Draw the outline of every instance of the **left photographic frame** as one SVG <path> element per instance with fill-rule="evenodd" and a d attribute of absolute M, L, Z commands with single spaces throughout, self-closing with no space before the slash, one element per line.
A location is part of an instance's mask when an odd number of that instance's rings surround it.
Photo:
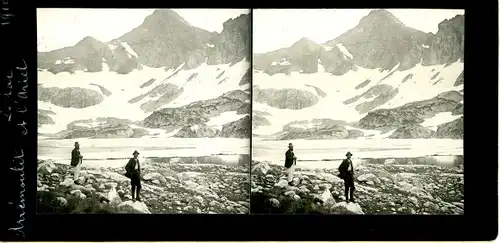
<path fill-rule="evenodd" d="M 175 214 L 248 214 L 250 205 L 250 180 L 251 98 L 250 73 L 251 9 L 60 9 L 38 8 L 37 13 L 38 133 L 37 198 L 36 213 L 41 214 L 101 213 Z"/>

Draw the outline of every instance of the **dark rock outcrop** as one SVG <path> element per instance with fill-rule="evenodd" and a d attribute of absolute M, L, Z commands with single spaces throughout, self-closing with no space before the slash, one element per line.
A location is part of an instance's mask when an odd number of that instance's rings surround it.
<path fill-rule="evenodd" d="M 464 15 L 457 15 L 451 19 L 442 21 L 438 26 L 438 31 L 432 39 L 428 56 L 424 58 L 423 65 L 427 65 L 450 64 L 455 62 L 459 60 L 463 61 L 464 49 Z"/>
<path fill-rule="evenodd" d="M 305 86 L 310 87 L 315 89 L 315 90 L 318 95 L 319 96 L 323 98 L 327 96 L 327 93 L 321 89 L 315 86 L 311 85 L 305 84 Z"/>
<path fill-rule="evenodd" d="M 233 64 L 244 59 L 250 60 L 251 31 L 249 22 L 251 22 L 250 14 L 242 14 L 234 19 L 230 19 L 223 23 L 223 30 L 220 35 L 215 36 L 212 40 L 214 47 L 210 52 L 211 54 L 208 60 L 208 64 L 218 64 L 231 63 Z"/>
<path fill-rule="evenodd" d="M 149 134 L 145 129 L 135 128 L 131 128 L 132 121 L 125 119 L 121 119 L 110 117 L 100 117 L 95 119 L 77 120 L 72 122 L 67 125 L 67 129 L 60 132 L 56 134 L 54 138 L 63 139 L 86 138 L 124 138 L 141 137 Z"/>
<path fill-rule="evenodd" d="M 174 135 L 174 137 L 183 138 L 202 138 L 200 137 L 208 138 L 212 138 L 216 136 L 219 131 L 215 128 L 204 125 L 193 125 L 191 126 L 185 126 Z"/>
<path fill-rule="evenodd" d="M 372 80 L 368 79 L 364 81 L 355 87 L 356 90 L 363 88 L 368 85 L 371 81 Z"/>
<path fill-rule="evenodd" d="M 392 109 L 379 109 L 369 113 L 359 121 L 359 126 L 364 129 L 374 129 L 391 127 L 396 128 L 408 124 L 419 124 L 425 121 L 426 118 L 429 118 L 440 112 L 451 112 L 461 105 L 459 102 L 463 99 L 463 95 L 455 91 L 450 91 L 441 94 L 431 99 L 427 100 L 412 102 L 402 106 Z"/>
<path fill-rule="evenodd" d="M 54 105 L 66 108 L 84 108 L 92 106 L 99 104 L 104 100 L 104 96 L 98 92 L 93 90 L 77 87 L 69 87 L 61 89 L 56 87 L 52 87 L 46 88 L 42 86 L 37 86 L 38 94 L 38 100 L 52 103 Z"/>
<path fill-rule="evenodd" d="M 250 99 L 249 94 L 240 90 L 236 90 L 224 94 L 218 98 L 195 102 L 185 106 L 177 108 L 166 108 L 155 111 L 144 120 L 144 126 L 151 128 L 170 127 L 190 127 L 193 125 L 199 125 L 204 124 L 211 118 L 219 115 L 224 112 L 231 111 L 236 111 L 243 106 L 249 106 L 245 101 Z"/>
<path fill-rule="evenodd" d="M 252 127 L 253 129 L 257 129 L 260 126 L 266 126 L 271 125 L 271 124 L 268 119 L 265 116 L 254 114 L 252 116 Z"/>
<path fill-rule="evenodd" d="M 432 138 L 434 135 L 434 131 L 428 128 L 421 126 L 417 124 L 408 124 L 397 128 L 389 137 L 389 138 L 396 139 L 407 139 L 426 138 Z"/>
<path fill-rule="evenodd" d="M 252 72 L 251 68 L 249 68 L 242 78 L 239 84 L 241 87 L 241 85 L 250 84 L 251 82 L 251 72 Z"/>
<path fill-rule="evenodd" d="M 454 86 L 458 86 L 463 84 L 464 82 L 464 75 L 463 77 L 464 72 L 462 71 L 460 75 L 458 77 L 455 83 L 454 82 Z"/>
<path fill-rule="evenodd" d="M 385 93 L 383 93 L 377 96 L 372 100 L 370 101 L 366 101 L 362 103 L 357 105 L 355 109 L 361 114 L 363 114 L 375 109 L 380 106 L 386 103 L 392 99 L 397 95 L 399 91 L 398 88 L 394 88 L 396 89 L 392 89 Z"/>
<path fill-rule="evenodd" d="M 440 138 L 463 139 L 464 130 L 463 123 L 463 116 L 453 121 L 443 124 L 439 125 L 436 134 L 436 138 Z"/>
<path fill-rule="evenodd" d="M 382 105 L 388 102 L 396 96 L 399 92 L 398 88 L 394 88 L 389 85 L 385 84 L 379 84 L 371 87 L 367 90 L 361 94 L 342 102 L 346 105 L 353 103 L 357 101 L 362 98 L 369 99 L 373 98 L 373 100 L 364 102 L 357 105 L 355 108 L 360 114 L 363 114 L 373 110 Z M 370 80 L 366 80 L 363 84 Z"/>
<path fill-rule="evenodd" d="M 49 116 L 51 115 L 55 115 L 55 113 L 53 111 L 40 109 L 38 111 L 37 122 L 37 126 L 40 127 L 46 124 L 53 125 L 51 124 L 55 124 L 54 120 Z"/>
<path fill-rule="evenodd" d="M 348 135 L 347 139 L 354 139 L 359 137 L 363 137 L 364 135 L 364 133 L 362 131 L 354 129 L 350 129 L 352 130 L 348 130 Z"/>
<path fill-rule="evenodd" d="M 261 89 L 257 87 L 254 87 L 253 92 L 253 98 L 255 102 L 264 103 L 272 107 L 282 109 L 292 109 L 297 110 L 309 107 L 314 105 L 319 102 L 319 98 L 314 94 L 308 91 L 293 89 Z"/>
<path fill-rule="evenodd" d="M 170 83 L 162 83 L 154 88 L 148 92 L 135 97 L 128 102 L 131 103 L 135 103 L 140 101 L 147 97 L 152 98 L 156 98 L 156 99 L 145 102 L 141 104 L 140 108 L 146 112 L 150 112 L 155 110 L 163 105 L 167 104 L 176 99 L 184 91 L 183 88 Z"/>
<path fill-rule="evenodd" d="M 106 96 L 108 96 L 112 95 L 112 92 L 111 92 L 104 87 L 100 85 L 96 84 L 92 84 L 94 83 L 90 84 L 91 85 L 95 86 L 100 88 L 101 92 Z"/>
<path fill-rule="evenodd" d="M 224 125 L 223 126 L 221 131 L 219 132 L 218 137 L 231 138 L 251 138 L 251 124 L 250 115 L 248 115 L 236 121 L 231 122 Z"/>
<path fill-rule="evenodd" d="M 355 138 L 359 133 L 353 130 L 350 131 L 345 128 L 346 123 L 345 121 L 341 121 L 329 119 L 314 119 L 311 121 L 297 121 L 286 124 L 283 128 L 283 131 L 278 134 L 277 139 L 280 140 L 305 139 L 317 140 L 320 139 L 340 139 Z M 300 125 L 313 125 L 304 127 Z"/>

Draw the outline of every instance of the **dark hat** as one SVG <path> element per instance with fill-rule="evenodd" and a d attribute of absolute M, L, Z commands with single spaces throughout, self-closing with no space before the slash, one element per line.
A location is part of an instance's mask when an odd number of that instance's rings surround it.
<path fill-rule="evenodd" d="M 136 149 L 133 153 L 133 155 L 138 154 L 139 155 L 140 154 Z"/>
<path fill-rule="evenodd" d="M 79 142 L 75 142 L 75 145 L 79 145 Z"/>
<path fill-rule="evenodd" d="M 347 152 L 346 156 L 352 156 L 352 153 L 351 152 Z"/>
<path fill-rule="evenodd" d="M 288 146 L 289 147 L 293 146 L 292 142 L 291 144 L 290 142 Z"/>

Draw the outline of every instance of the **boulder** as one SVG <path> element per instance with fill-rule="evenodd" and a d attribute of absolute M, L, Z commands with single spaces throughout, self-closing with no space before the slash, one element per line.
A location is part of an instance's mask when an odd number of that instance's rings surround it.
<path fill-rule="evenodd" d="M 53 162 L 54 161 L 48 160 L 47 160 L 38 165 L 37 172 L 39 173 L 46 174 L 50 174 L 57 168 Z"/>
<path fill-rule="evenodd" d="M 128 206 L 130 207 L 139 213 L 147 214 L 151 214 L 147 206 L 144 202 L 140 202 L 136 201 L 135 202 L 131 201 L 127 201 L 123 202 L 120 202 L 118 206 L 119 208 L 122 207 Z"/>
<path fill-rule="evenodd" d="M 283 188 L 287 186 L 288 186 L 288 182 L 285 180 L 283 179 L 281 180 L 277 183 L 275 185 L 276 187 Z"/>
<path fill-rule="evenodd" d="M 166 183 L 167 182 L 165 178 L 161 173 L 157 172 L 151 172 L 153 173 L 149 173 L 143 176 L 143 179 L 147 181 L 152 181 L 157 180 L 162 183 Z"/>
<path fill-rule="evenodd" d="M 109 201 L 111 205 L 118 205 L 122 203 L 122 201 L 115 188 L 114 186 L 109 192 L 107 198 Z"/>
<path fill-rule="evenodd" d="M 321 201 L 322 201 L 324 206 L 331 206 L 335 204 L 335 201 L 332 195 L 328 189 L 324 191 L 320 196 Z"/>
<path fill-rule="evenodd" d="M 177 175 L 177 173 L 171 169 L 169 168 L 158 168 L 154 170 L 159 173 L 165 177 L 174 177 L 174 179 Z"/>
<path fill-rule="evenodd" d="M 280 203 L 278 199 L 274 198 L 270 198 L 272 199 L 269 199 L 270 204 L 271 202 L 272 207 L 278 208 L 279 206 L 280 208 Z"/>
<path fill-rule="evenodd" d="M 351 203 L 343 202 L 339 202 L 331 207 L 331 210 L 338 214 L 354 214 L 363 215 L 364 213 L 361 207 L 358 203 Z"/>
<path fill-rule="evenodd" d="M 264 162 L 260 162 L 252 167 L 252 175 L 261 176 L 265 176 L 270 169 L 271 169 L 269 165 L 270 164 L 268 164 Z"/>
<path fill-rule="evenodd" d="M 357 177 L 357 180 L 363 182 L 372 182 L 376 184 L 380 184 L 381 182 L 379 178 L 373 174 L 362 174 Z"/>
<path fill-rule="evenodd" d="M 74 183 L 73 179 L 67 178 L 62 182 L 60 184 L 61 186 L 65 186 L 68 187 L 74 185 Z"/>
<path fill-rule="evenodd" d="M 67 202 L 66 198 L 62 197 L 57 197 L 55 202 L 56 202 L 58 206 L 62 206 L 63 207 L 67 206 L 68 202 Z"/>

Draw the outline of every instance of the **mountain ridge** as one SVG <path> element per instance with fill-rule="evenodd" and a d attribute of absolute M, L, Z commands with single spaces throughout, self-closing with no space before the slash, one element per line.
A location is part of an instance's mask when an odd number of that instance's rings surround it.
<path fill-rule="evenodd" d="M 221 33 L 207 31 L 191 25 L 173 10 L 156 10 L 139 25 L 128 32 L 106 43 L 88 35 L 73 46 L 47 52 L 39 52 L 39 82 L 38 89 L 39 108 L 44 111 L 39 113 L 39 135 L 51 139 L 96 138 L 137 138 L 146 136 L 161 137 L 215 137 L 244 138 L 250 135 L 248 118 L 243 119 L 244 115 L 249 113 L 249 70 L 250 44 L 249 13 L 225 21 Z M 168 117 L 156 117 L 160 110 L 168 110 L 171 114 L 182 115 L 182 119 L 174 122 Z M 147 125 L 149 117 L 154 117 L 155 124 L 162 124 L 161 128 Z M 211 105 L 221 103 L 220 110 L 213 112 Z M 197 118 L 203 112 L 209 112 L 201 119 Z M 230 105 L 227 98 L 238 100 Z"/>
<path fill-rule="evenodd" d="M 436 34 L 428 33 L 408 27 L 387 10 L 374 10 L 359 20 L 357 25 L 332 40 L 320 44 L 303 37 L 289 47 L 254 55 L 254 81 L 253 86 L 258 95 L 254 95 L 254 112 L 264 112 L 270 114 L 265 117 L 255 117 L 254 136 L 269 137 L 273 139 L 308 139 L 312 138 L 325 139 L 331 138 L 350 139 L 358 136 L 363 139 L 382 138 L 444 138 L 461 139 L 462 122 L 454 122 L 463 112 L 463 100 L 451 100 L 445 98 L 463 96 L 463 78 L 464 14 L 459 14 L 452 18 L 441 21 Z M 328 126 L 314 122 L 315 119 L 348 120 L 350 125 Z M 311 120 L 308 122 L 295 124 L 296 128 L 290 130 L 289 126 L 298 120 L 292 117 Z M 281 98 L 276 95 L 284 92 L 291 94 Z M 385 114 L 392 114 L 397 117 L 389 120 Z M 419 118 L 408 123 L 410 118 Z M 301 52 L 296 49 L 306 50 Z"/>

